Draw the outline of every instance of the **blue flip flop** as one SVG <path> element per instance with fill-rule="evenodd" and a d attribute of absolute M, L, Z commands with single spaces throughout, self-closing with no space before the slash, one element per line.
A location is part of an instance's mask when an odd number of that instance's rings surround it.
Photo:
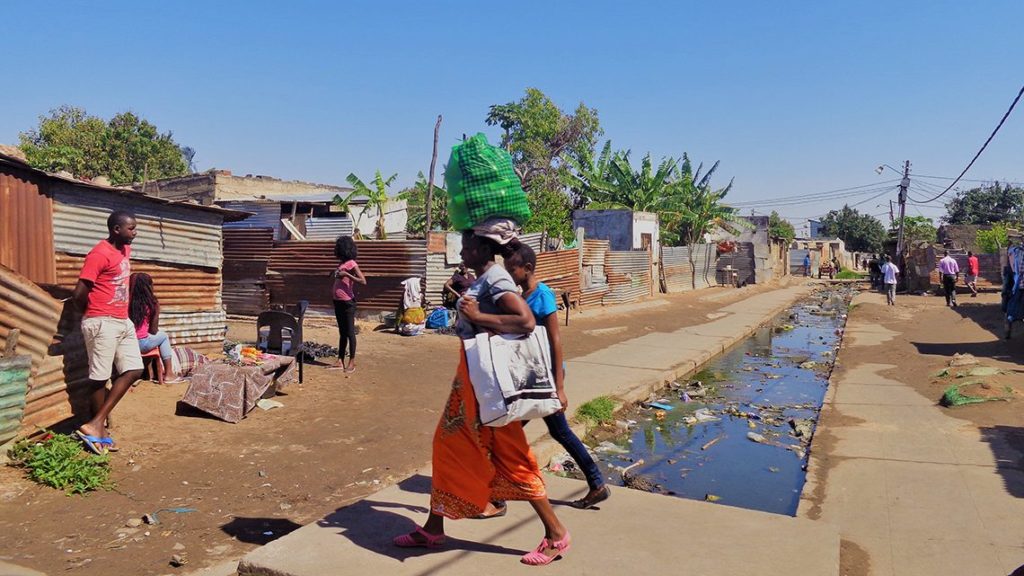
<path fill-rule="evenodd" d="M 109 442 L 103 442 L 106 439 L 86 434 L 77 429 L 74 434 L 80 440 L 81 440 L 88 450 L 97 455 L 106 455 L 106 448 L 104 448 L 104 444 L 109 444 Z"/>
<path fill-rule="evenodd" d="M 114 445 L 115 440 L 111 437 L 104 437 L 100 439 L 99 444 L 105 445 L 108 452 L 118 452 L 119 448 Z"/>

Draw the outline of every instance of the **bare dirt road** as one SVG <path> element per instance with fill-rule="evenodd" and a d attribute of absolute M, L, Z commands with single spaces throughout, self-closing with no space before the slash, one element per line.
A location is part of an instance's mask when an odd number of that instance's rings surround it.
<path fill-rule="evenodd" d="M 359 340 L 358 372 L 348 375 L 307 364 L 305 383 L 292 385 L 278 399 L 285 407 L 269 411 L 257 410 L 237 425 L 195 415 L 175 415 L 177 402 L 186 390 L 183 385 L 160 387 L 145 381 L 129 393 L 115 412 L 114 433 L 123 449 L 112 458 L 115 490 L 71 497 L 26 481 L 18 470 L 0 467 L 0 559 L 53 574 L 153 574 L 180 573 L 238 558 L 247 550 L 277 538 L 350 501 L 354 501 L 408 475 L 429 460 L 430 441 L 457 362 L 458 346 L 454 337 L 438 335 L 405 338 L 363 325 Z M 574 314 L 563 338 L 569 358 L 585 354 L 624 339 L 705 322 L 720 307 L 774 287 L 770 285 L 740 289 L 719 289 L 669 296 L 622 308 Z M 306 339 L 335 345 L 337 331 L 328 324 L 306 329 Z M 159 524 L 128 527 L 126 521 L 176 506 L 196 509 L 188 513 L 158 512 Z M 253 323 L 231 322 L 229 339 L 253 340 Z M 177 569 L 168 564 L 174 553 L 189 562 Z"/>

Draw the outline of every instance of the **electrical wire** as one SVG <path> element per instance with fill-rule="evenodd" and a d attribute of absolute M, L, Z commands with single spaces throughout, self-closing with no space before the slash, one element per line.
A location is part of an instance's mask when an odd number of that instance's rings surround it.
<path fill-rule="evenodd" d="M 973 165 L 987 147 L 991 141 L 1001 128 L 1019 101 L 1024 94 L 1024 84 L 1020 90 L 1008 109 L 988 138 L 957 178 L 950 183 L 948 187 L 936 196 L 925 202 L 929 202 L 937 199 L 941 197 L 954 187 Z"/>
<path fill-rule="evenodd" d="M 867 193 L 871 191 L 852 192 L 862 189 L 869 188 L 877 190 L 879 186 L 893 183 L 899 181 L 894 179 L 875 183 L 815 193 L 795 195 L 738 202 L 729 204 L 734 207 L 740 207 L 746 205 L 768 204 L 778 201 L 785 201 L 798 200 L 802 202 L 814 199 L 820 197 L 826 197 L 835 196 L 840 197 L 844 195 L 843 193 L 851 192 L 855 195 L 861 193 Z"/>
<path fill-rule="evenodd" d="M 884 186 L 853 192 L 844 193 L 827 196 L 806 196 L 794 197 L 788 200 L 774 199 L 768 199 L 756 201 L 748 201 L 744 203 L 733 203 L 729 204 L 731 207 L 739 209 L 748 208 L 785 206 L 800 205 L 809 203 L 850 198 L 876 193 L 883 190 L 891 190 L 892 186 Z"/>
<path fill-rule="evenodd" d="M 850 204 L 849 207 L 852 208 L 870 201 L 878 198 L 882 196 L 890 193 L 899 187 L 889 187 L 878 194 L 869 198 L 865 199 L 853 204 Z"/>

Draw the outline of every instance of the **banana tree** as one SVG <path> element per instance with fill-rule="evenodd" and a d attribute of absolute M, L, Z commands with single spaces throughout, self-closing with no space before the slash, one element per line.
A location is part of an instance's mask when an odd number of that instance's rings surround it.
<path fill-rule="evenodd" d="M 349 207 L 352 201 L 357 197 L 366 197 L 366 202 L 354 224 L 354 237 L 360 238 L 359 225 L 363 215 L 370 210 L 376 210 L 377 218 L 374 234 L 377 240 L 386 240 L 386 228 L 385 217 L 387 205 L 392 199 L 388 194 L 388 189 L 397 177 L 396 173 L 385 179 L 378 169 L 370 187 L 352 172 L 346 179 L 348 183 L 352 185 L 353 190 L 343 198 L 339 194 L 334 197 L 334 204 L 346 212 L 350 212 Z"/>

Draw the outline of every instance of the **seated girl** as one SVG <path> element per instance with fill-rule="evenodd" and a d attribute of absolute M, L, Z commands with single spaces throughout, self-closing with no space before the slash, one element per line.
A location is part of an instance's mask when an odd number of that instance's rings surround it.
<path fill-rule="evenodd" d="M 159 302 L 154 294 L 152 278 L 148 274 L 142 273 L 133 273 L 130 278 L 130 289 L 129 318 L 135 326 L 141 352 L 144 354 L 158 348 L 161 359 L 164 368 L 162 372 L 158 371 L 159 377 L 159 384 L 172 384 L 179 383 L 184 380 L 174 376 L 172 361 L 173 354 L 168 335 L 164 332 L 159 331 L 158 326 L 160 307 Z"/>

